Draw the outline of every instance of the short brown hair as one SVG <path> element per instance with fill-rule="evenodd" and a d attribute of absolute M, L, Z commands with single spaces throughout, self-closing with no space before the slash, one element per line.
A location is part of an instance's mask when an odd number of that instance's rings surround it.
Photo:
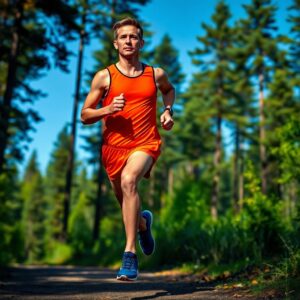
<path fill-rule="evenodd" d="M 117 22 L 113 25 L 114 35 L 114 39 L 116 39 L 118 35 L 117 33 L 118 29 L 124 26 L 129 25 L 135 26 L 138 30 L 139 35 L 142 40 L 143 36 L 143 30 L 139 22 L 135 19 L 128 17 L 126 18 L 121 20 Z"/>

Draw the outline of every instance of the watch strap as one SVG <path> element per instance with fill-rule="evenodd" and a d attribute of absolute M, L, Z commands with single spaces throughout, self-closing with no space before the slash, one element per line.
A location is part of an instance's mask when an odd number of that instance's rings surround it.
<path fill-rule="evenodd" d="M 164 111 L 168 110 L 169 111 L 171 116 L 173 116 L 173 109 L 170 107 L 165 107 Z"/>

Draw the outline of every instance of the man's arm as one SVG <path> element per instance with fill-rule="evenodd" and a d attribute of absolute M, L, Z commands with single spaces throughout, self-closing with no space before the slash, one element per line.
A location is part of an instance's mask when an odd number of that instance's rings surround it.
<path fill-rule="evenodd" d="M 174 103 L 175 99 L 175 89 L 173 85 L 169 82 L 167 75 L 162 68 L 155 68 L 155 79 L 159 89 L 161 91 L 165 108 L 167 108 L 171 109 Z M 166 130 L 171 130 L 174 124 L 170 110 L 166 109 L 162 114 L 160 118 L 161 123 L 162 127 Z"/>
<path fill-rule="evenodd" d="M 100 120 L 104 117 L 108 115 L 112 114 L 123 109 L 125 103 L 125 99 L 123 94 L 114 98 L 111 104 L 107 106 L 97 109 L 97 106 L 104 94 L 106 89 L 109 87 L 110 82 L 108 70 L 105 69 L 98 72 L 93 78 L 90 91 L 87 96 L 84 103 L 83 107 L 81 111 L 81 122 L 84 124 L 91 124 L 95 123 Z"/>

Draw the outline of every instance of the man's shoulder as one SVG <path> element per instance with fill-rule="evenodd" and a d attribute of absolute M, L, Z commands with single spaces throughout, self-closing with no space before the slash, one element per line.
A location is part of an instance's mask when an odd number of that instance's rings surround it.
<path fill-rule="evenodd" d="M 155 76 L 157 80 L 158 79 L 162 78 L 167 75 L 166 74 L 166 73 L 162 68 L 158 67 L 153 67 Z"/>
<path fill-rule="evenodd" d="M 107 80 L 105 79 L 109 78 L 109 72 L 108 68 L 106 68 L 99 70 L 95 75 L 95 77 L 99 80 Z"/>
<path fill-rule="evenodd" d="M 100 70 L 95 73 L 93 80 L 93 85 L 97 88 L 101 88 L 99 89 L 105 88 L 109 85 L 110 79 L 110 77 L 109 72 L 107 68 Z"/>

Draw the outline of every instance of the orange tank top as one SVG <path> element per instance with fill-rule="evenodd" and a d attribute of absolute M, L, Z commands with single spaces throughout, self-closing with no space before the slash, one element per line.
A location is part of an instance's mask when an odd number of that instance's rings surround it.
<path fill-rule="evenodd" d="M 133 148 L 137 146 L 144 145 L 156 141 L 160 141 L 160 136 L 156 124 L 156 114 L 157 92 L 153 68 L 147 65 L 143 65 L 143 71 L 139 76 L 131 77 L 125 75 L 113 64 L 107 68 L 110 75 L 110 84 L 108 92 L 103 101 L 103 106 L 107 106 L 112 102 L 113 98 L 123 93 L 125 98 L 125 105 L 122 111 L 115 113 L 104 118 L 104 130 L 103 134 L 104 144 L 124 148 Z"/>

